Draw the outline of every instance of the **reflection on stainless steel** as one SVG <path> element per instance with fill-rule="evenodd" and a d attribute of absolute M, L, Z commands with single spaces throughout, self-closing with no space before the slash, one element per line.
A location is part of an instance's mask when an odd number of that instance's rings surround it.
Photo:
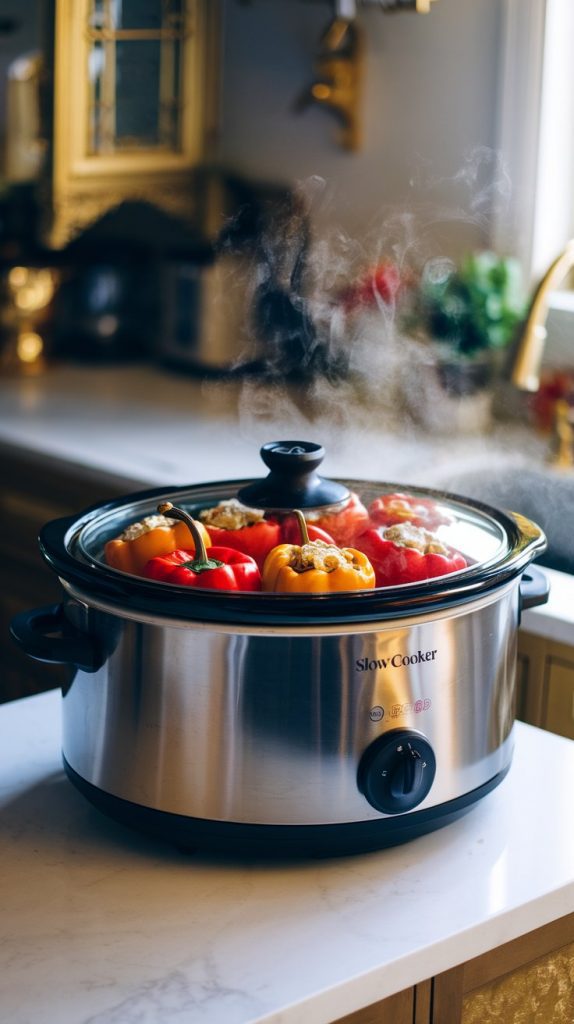
<path fill-rule="evenodd" d="M 150 808 L 209 820 L 272 824 L 321 824 L 372 820 L 386 817 L 369 804 L 357 786 L 358 763 L 368 746 L 384 733 L 406 727 L 425 735 L 437 755 L 436 777 L 429 794 L 417 809 L 434 807 L 483 785 L 508 766 L 511 756 L 519 580 L 515 580 L 474 602 L 405 621 L 342 626 L 260 628 L 208 625 L 153 619 L 142 614 L 109 608 L 69 589 L 69 616 L 78 619 L 78 605 L 90 631 L 105 642 L 108 628 L 115 634 L 106 663 L 96 674 L 79 671 L 64 698 L 64 756 L 78 775 L 103 791 Z"/>

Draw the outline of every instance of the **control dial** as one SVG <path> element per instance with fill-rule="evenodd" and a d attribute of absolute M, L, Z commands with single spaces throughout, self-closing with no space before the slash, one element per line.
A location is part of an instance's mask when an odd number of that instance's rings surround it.
<path fill-rule="evenodd" d="M 387 733 L 377 739 L 367 748 L 360 761 L 358 773 L 358 784 L 369 803 L 379 811 L 389 814 L 395 814 L 411 810 L 423 801 L 429 792 L 435 776 L 436 760 L 431 746 L 424 736 L 412 730 L 398 729 Z"/>

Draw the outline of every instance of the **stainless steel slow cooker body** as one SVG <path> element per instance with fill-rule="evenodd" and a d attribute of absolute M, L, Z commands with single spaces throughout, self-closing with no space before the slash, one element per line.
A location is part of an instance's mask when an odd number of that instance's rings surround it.
<path fill-rule="evenodd" d="M 442 826 L 465 811 L 501 781 L 512 762 L 517 630 L 521 609 L 547 600 L 547 581 L 528 564 L 546 545 L 541 529 L 523 517 L 426 489 L 409 489 L 410 494 L 433 498 L 455 513 L 459 541 L 473 537 L 469 569 L 422 583 L 335 595 L 220 594 L 140 580 L 104 566 L 102 552 L 105 541 L 168 498 L 194 512 L 238 492 L 245 480 L 196 487 L 149 491 L 89 510 L 81 516 L 47 524 L 41 534 L 41 553 L 60 577 L 66 596 L 58 609 L 39 609 L 13 625 L 14 637 L 34 657 L 70 663 L 73 672 L 63 698 L 63 756 L 69 777 L 92 802 L 120 821 L 187 846 L 265 854 L 336 854 L 383 847 Z M 343 481 L 366 500 L 398 485 Z"/>

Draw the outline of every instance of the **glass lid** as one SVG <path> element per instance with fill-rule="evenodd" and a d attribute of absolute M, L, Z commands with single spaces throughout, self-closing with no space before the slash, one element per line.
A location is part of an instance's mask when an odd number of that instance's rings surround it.
<path fill-rule="evenodd" d="M 64 580 L 98 596 L 158 614 L 218 620 L 299 622 L 326 617 L 331 621 L 411 614 L 415 608 L 428 608 L 469 599 L 519 573 L 547 544 L 541 529 L 517 513 L 506 512 L 455 495 L 396 483 L 322 478 L 316 472 L 325 450 L 311 442 L 287 441 L 265 445 L 261 453 L 270 472 L 266 478 L 149 490 L 89 509 L 82 515 L 46 524 L 39 539 L 44 557 Z"/>
<path fill-rule="evenodd" d="M 378 587 L 419 583 L 434 576 L 478 570 L 498 562 L 507 554 L 511 541 L 503 517 L 494 510 L 425 488 L 405 487 L 399 484 L 337 480 L 337 484 L 349 491 L 349 496 L 343 503 L 303 510 L 311 542 L 315 536 L 324 543 L 362 551 L 376 567 Z M 177 526 L 169 511 L 162 516 L 157 509 L 167 501 L 204 526 L 214 544 L 244 546 L 247 554 L 260 555 L 251 541 L 267 525 L 279 528 L 269 531 L 269 539 L 298 546 L 303 544 L 298 522 L 293 510 L 269 511 L 246 506 L 236 498 L 242 482 L 238 481 L 161 492 L 117 505 L 113 503 L 83 526 L 74 539 L 73 549 L 76 555 L 87 561 L 124 571 L 114 560 L 111 545 L 116 542 L 144 549 L 154 530 L 168 530 Z M 155 549 L 151 543 L 144 555 Z"/>

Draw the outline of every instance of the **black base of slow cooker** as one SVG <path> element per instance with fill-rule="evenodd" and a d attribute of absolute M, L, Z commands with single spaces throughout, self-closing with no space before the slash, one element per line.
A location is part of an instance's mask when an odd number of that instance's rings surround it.
<path fill-rule="evenodd" d="M 475 803 L 495 788 L 506 777 L 510 763 L 501 772 L 476 789 L 460 797 L 430 809 L 371 821 L 315 825 L 250 824 L 199 819 L 152 809 L 114 796 L 92 785 L 76 773 L 64 758 L 64 767 L 70 780 L 93 805 L 109 817 L 139 832 L 164 840 L 190 852 L 222 853 L 236 857 L 287 859 L 298 857 L 332 857 L 364 853 L 401 844 L 449 824 L 469 811 Z"/>

